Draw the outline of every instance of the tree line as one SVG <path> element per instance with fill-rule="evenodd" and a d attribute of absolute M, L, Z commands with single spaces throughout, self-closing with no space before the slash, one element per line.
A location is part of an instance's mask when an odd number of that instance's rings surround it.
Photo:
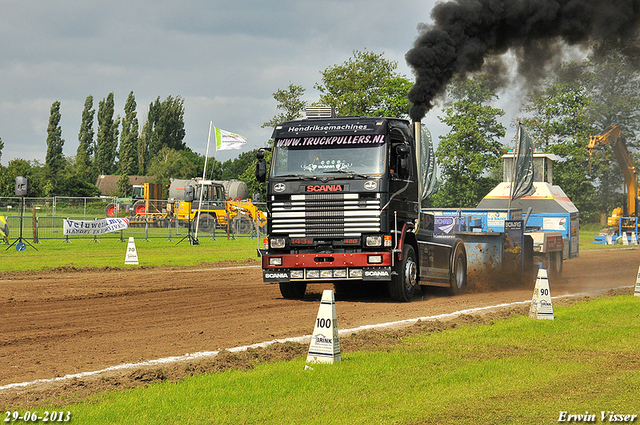
<path fill-rule="evenodd" d="M 557 155 L 560 159 L 554 167 L 554 183 L 560 186 L 580 211 L 583 221 L 604 221 L 613 208 L 624 204 L 624 178 L 609 146 L 603 146 L 590 158 L 586 148 L 590 136 L 599 133 L 611 125 L 618 125 L 622 130 L 628 150 L 636 158 L 640 125 L 640 56 L 616 46 L 602 44 L 595 47 L 585 60 L 566 62 L 549 72 L 545 79 L 521 90 L 522 104 L 515 120 L 523 122 L 534 139 L 538 150 Z M 12 196 L 15 176 L 24 175 L 33 179 L 32 196 L 92 196 L 98 193 L 94 183 L 99 174 L 121 174 L 120 196 L 126 194 L 129 175 L 153 175 L 157 182 L 168 185 L 170 178 L 190 178 L 201 175 L 205 157 L 191 151 L 184 143 L 184 100 L 171 96 L 151 103 L 144 125 L 140 130 L 133 91 L 127 99 L 123 117 L 114 116 L 113 93 L 98 103 L 97 134 L 94 128 L 96 117 L 92 96 L 87 97 L 82 115 L 77 156 L 70 158 L 62 156 L 59 102 L 53 103 L 47 134 L 47 159 L 44 165 L 19 159 L 12 160 L 7 167 L 0 167 L 0 196 Z M 476 73 L 454 81 L 447 90 L 440 120 L 451 130 L 446 134 L 440 135 L 436 152 L 439 170 L 439 191 L 426 202 L 425 206 L 442 207 L 473 207 L 502 179 L 501 155 L 514 145 L 513 140 L 503 142 L 509 131 L 500 121 L 506 112 L 498 107 L 499 94 L 514 88 L 505 84 L 503 76 L 492 73 Z M 271 127 L 280 122 L 302 117 L 307 106 L 331 106 L 338 116 L 391 116 L 407 118 L 411 107 L 406 95 L 413 86 L 407 77 L 397 72 L 397 63 L 384 58 L 383 54 L 357 50 L 344 63 L 331 66 L 321 72 L 321 80 L 313 86 L 319 93 L 319 100 L 311 104 L 304 99 L 306 88 L 292 83 L 273 92 L 278 113 L 261 127 Z M 239 178 L 247 183 L 251 193 L 265 191 L 254 179 L 255 151 L 249 151 L 223 163 L 213 159 L 208 162 L 207 176 L 213 179 Z M 0 138 L 0 156 L 3 145 Z"/>
<path fill-rule="evenodd" d="M 117 196 L 131 196 L 132 189 L 129 183 L 129 175 L 154 176 L 156 182 L 168 186 L 170 178 L 192 178 L 201 175 L 205 160 L 204 156 L 194 153 L 184 142 L 186 132 L 184 124 L 184 100 L 180 97 L 169 96 L 162 101 L 159 97 L 149 105 L 147 117 L 140 129 L 135 97 L 132 91 L 127 98 L 122 116 L 115 113 L 113 92 L 98 102 L 97 112 L 93 96 L 89 95 L 85 100 L 78 137 L 78 147 L 75 156 L 68 157 L 63 154 L 64 141 L 60 124 L 61 117 L 59 100 L 51 105 L 46 140 L 47 150 L 45 163 L 17 158 L 10 160 L 7 167 L 0 166 L 0 196 L 14 196 L 15 177 L 21 175 L 29 178 L 31 183 L 29 197 L 67 196 L 72 197 L 84 197 L 101 196 L 96 184 L 99 175 L 119 175 Z M 224 162 L 209 160 L 208 176 L 214 179 L 236 179 L 245 169 L 239 170 L 248 155 L 240 155 L 238 159 Z M 0 160 L 4 145 L 0 138 Z"/>

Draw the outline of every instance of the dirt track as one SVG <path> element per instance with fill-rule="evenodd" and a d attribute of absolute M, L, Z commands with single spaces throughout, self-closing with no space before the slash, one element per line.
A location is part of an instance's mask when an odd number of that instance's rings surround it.
<path fill-rule="evenodd" d="M 192 268 L 137 269 L 133 270 L 55 271 L 33 274 L 0 274 L 0 385 L 50 378 L 88 371 L 93 371 L 120 364 L 232 347 L 311 333 L 321 292 L 331 286 L 310 286 L 303 301 L 283 300 L 277 286 L 262 283 L 260 267 L 255 262 L 208 265 Z M 369 324 L 421 317 L 471 308 L 531 299 L 532 286 L 515 290 L 474 291 L 460 296 L 448 297 L 439 292 L 429 292 L 406 304 L 393 303 L 383 296 L 372 297 L 364 295 L 349 299 L 337 300 L 338 324 L 343 329 Z M 580 258 L 565 262 L 564 276 L 562 282 L 551 282 L 552 296 L 634 285 L 640 259 L 640 247 L 612 250 L 582 251 Z"/>

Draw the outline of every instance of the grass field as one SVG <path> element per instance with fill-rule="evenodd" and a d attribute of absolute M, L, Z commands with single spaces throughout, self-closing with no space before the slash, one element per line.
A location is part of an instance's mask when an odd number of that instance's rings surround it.
<path fill-rule="evenodd" d="M 77 239 L 68 244 L 58 240 L 50 240 L 34 245 L 35 249 L 29 246 L 23 251 L 17 251 L 12 247 L 0 244 L 0 272 L 16 272 L 72 267 L 78 268 L 89 267 L 116 267 L 193 266 L 220 261 L 244 261 L 248 259 L 257 259 L 258 240 L 247 237 L 240 237 L 236 240 L 228 240 L 224 236 L 212 241 L 210 237 L 199 237 L 200 245 L 190 245 L 188 240 L 178 243 L 181 239 L 174 236 L 172 242 L 159 238 L 146 242 L 144 237 L 135 238 L 139 266 L 124 264 L 127 245 L 127 241 L 121 242 L 117 239 L 102 239 L 98 242 L 93 242 L 91 238 Z"/>
<path fill-rule="evenodd" d="M 556 423 L 562 414 L 595 414 L 599 423 L 602 411 L 620 414 L 640 414 L 637 390 L 640 386 L 640 362 L 637 351 L 637 342 L 640 338 L 640 298 L 624 294 L 554 309 L 555 321 L 537 320 L 522 316 L 494 320 L 480 325 L 459 327 L 441 332 L 425 332 L 401 339 L 397 344 L 367 351 L 343 353 L 343 362 L 333 365 L 312 365 L 313 370 L 304 370 L 305 359 L 261 365 L 250 371 L 234 371 L 190 377 L 176 383 L 153 384 L 144 388 L 103 393 L 81 403 L 55 409 L 71 412 L 73 424 L 163 424 L 170 423 L 193 424 L 207 423 L 224 424 L 320 424 L 424 424 L 533 424 Z"/>
<path fill-rule="evenodd" d="M 523 316 L 439 332 L 426 332 L 399 340 L 397 344 L 361 351 L 343 352 L 343 362 L 335 365 L 313 365 L 313 370 L 305 370 L 304 356 L 291 361 L 257 365 L 255 369 L 193 376 L 177 382 L 167 382 L 134 389 L 105 392 L 78 403 L 54 410 L 71 412 L 71 423 L 149 423 L 222 423 L 292 423 L 475 424 L 479 423 L 518 424 L 557 423 L 561 414 L 594 414 L 601 423 L 601 411 L 619 414 L 640 414 L 637 390 L 640 386 L 640 361 L 637 350 L 640 333 L 640 298 L 627 295 L 611 297 L 564 307 L 554 306 L 555 321 L 534 320 Z M 124 266 L 126 244 L 113 238 L 96 243 L 84 238 L 69 244 L 56 240 L 46 241 L 27 251 L 3 250 L 0 272 L 13 272 L 71 267 L 95 267 L 192 266 L 219 261 L 255 259 L 258 240 L 244 237 L 235 240 L 200 238 L 200 246 L 154 239 L 150 243 L 136 238 L 140 266 Z M 581 250 L 606 248 L 591 243 L 598 228 L 581 230 Z M 40 407 L 41 412 L 54 409 Z"/>

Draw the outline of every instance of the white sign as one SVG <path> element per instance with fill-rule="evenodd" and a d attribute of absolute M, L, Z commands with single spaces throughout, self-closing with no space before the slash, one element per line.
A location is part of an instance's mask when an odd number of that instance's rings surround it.
<path fill-rule="evenodd" d="M 545 269 L 539 269 L 537 278 L 529 314 L 530 317 L 540 319 L 549 319 L 553 320 L 554 318 L 553 310 L 548 281 L 547 272 Z"/>
<path fill-rule="evenodd" d="M 137 252 L 135 244 L 134 237 L 129 237 L 127 249 L 125 257 L 125 265 L 137 265 L 139 264 Z"/>
<path fill-rule="evenodd" d="M 65 219 L 63 223 L 63 235 L 97 235 L 114 232 L 128 228 L 129 224 L 129 220 L 125 218 L 104 218 L 106 219 L 94 220 L 75 220 Z"/>
<path fill-rule="evenodd" d="M 341 361 L 341 353 L 337 323 L 337 318 L 334 294 L 332 290 L 324 290 L 315 325 L 306 362 L 327 363 L 332 363 Z"/>

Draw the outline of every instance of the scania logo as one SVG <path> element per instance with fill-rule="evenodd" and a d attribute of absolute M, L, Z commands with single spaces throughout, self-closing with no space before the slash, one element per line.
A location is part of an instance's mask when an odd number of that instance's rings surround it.
<path fill-rule="evenodd" d="M 276 183 L 273 187 L 274 191 L 277 192 L 282 192 L 286 189 L 286 185 L 283 183 Z"/>
<path fill-rule="evenodd" d="M 389 276 L 389 272 L 385 270 L 373 270 L 369 271 L 365 271 L 364 274 L 367 277 L 387 277 Z"/>
<path fill-rule="evenodd" d="M 287 273 L 265 273 L 265 278 L 270 279 L 276 279 L 283 278 L 287 279 L 289 277 Z"/>
<path fill-rule="evenodd" d="M 364 183 L 364 188 L 367 190 L 375 190 L 377 187 L 377 182 L 375 181 L 368 181 Z"/>
<path fill-rule="evenodd" d="M 332 192 L 343 191 L 343 186 L 339 184 L 334 184 L 332 185 L 312 185 L 306 186 L 306 191 L 309 192 Z"/>

